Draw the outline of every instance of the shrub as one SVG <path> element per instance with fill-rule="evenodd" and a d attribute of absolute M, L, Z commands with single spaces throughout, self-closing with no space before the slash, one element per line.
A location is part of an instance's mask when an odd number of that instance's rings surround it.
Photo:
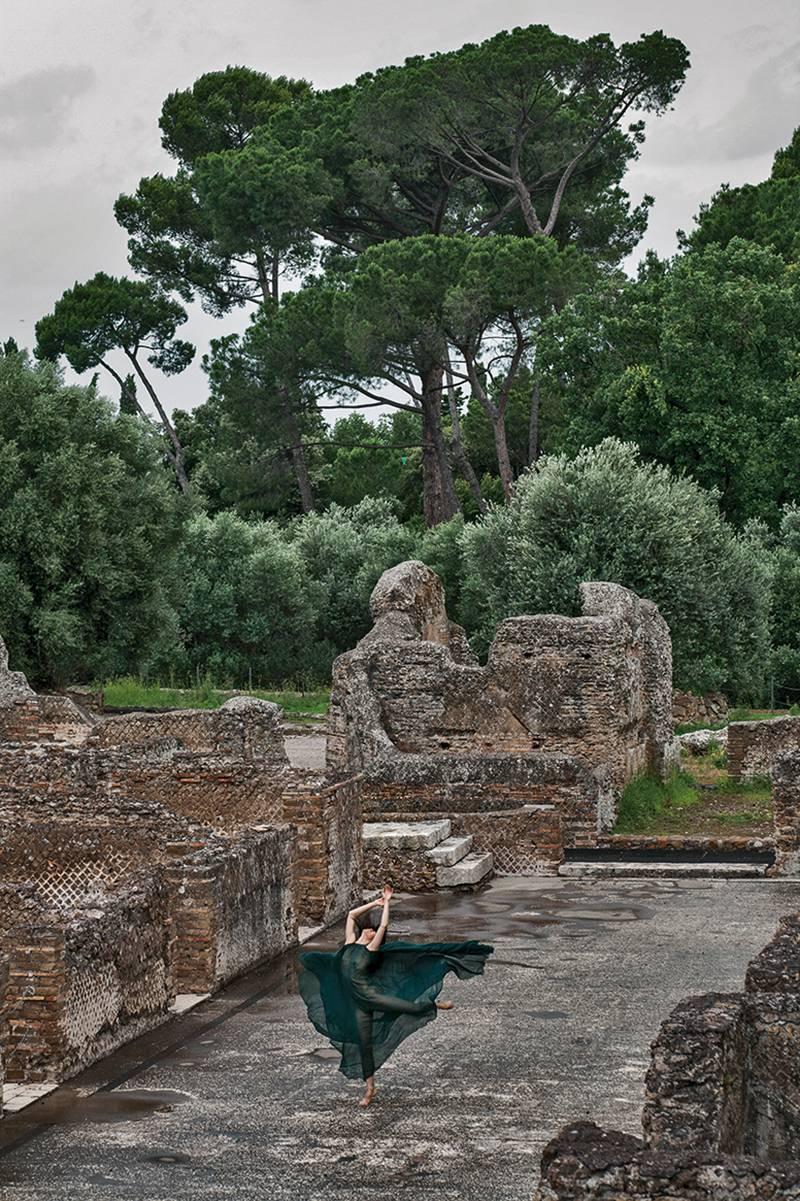
<path fill-rule="evenodd" d="M 416 549 L 416 536 L 398 521 L 391 501 L 383 498 L 368 498 L 347 509 L 334 504 L 326 512 L 309 514 L 296 519 L 289 531 L 290 543 L 307 577 L 309 590 L 314 596 L 316 621 L 310 632 L 318 646 L 320 664 L 326 661 L 328 672 L 334 655 L 351 648 L 370 629 L 369 596 L 384 570 L 414 556 Z"/>
<path fill-rule="evenodd" d="M 26 672 L 35 685 L 52 685 L 139 670 L 149 657 L 175 640 L 178 625 L 171 603 L 175 555 L 186 508 L 163 466 L 161 438 L 144 420 L 119 413 L 91 387 L 66 387 L 53 364 L 31 364 L 25 352 L 0 353 L 0 630 L 8 645 L 13 667 Z"/>
<path fill-rule="evenodd" d="M 671 628 L 676 686 L 696 691 L 723 690 L 733 697 L 752 698 L 761 694 L 769 646 L 769 575 L 766 552 L 756 541 L 736 534 L 720 515 L 714 496 L 689 479 L 662 466 L 642 462 L 637 446 L 609 438 L 571 458 L 561 455 L 547 456 L 519 479 L 511 505 L 492 509 L 487 516 L 463 531 L 463 603 L 477 650 L 485 652 L 499 620 L 514 614 L 544 612 L 579 613 L 579 584 L 590 579 L 614 581 L 655 602 Z"/>
<path fill-rule="evenodd" d="M 217 684 L 291 679 L 304 666 L 307 643 L 313 639 L 316 611 L 304 564 L 296 548 L 286 542 L 277 526 L 270 522 L 249 523 L 229 511 L 213 517 L 196 516 L 188 526 L 180 559 L 184 580 L 178 607 L 183 643 L 168 665 L 183 679 L 209 675 Z"/>

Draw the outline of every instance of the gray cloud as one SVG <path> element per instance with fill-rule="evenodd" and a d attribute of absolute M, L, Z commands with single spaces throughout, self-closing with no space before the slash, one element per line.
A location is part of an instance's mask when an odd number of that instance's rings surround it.
<path fill-rule="evenodd" d="M 0 147 L 9 153 L 18 154 L 55 145 L 63 140 L 67 131 L 67 122 L 75 100 L 90 90 L 96 83 L 95 71 L 89 66 L 69 66 L 65 65 L 34 71 L 6 83 L 0 89 Z"/>
<path fill-rule="evenodd" d="M 722 163 L 754 158 L 767 153 L 772 155 L 778 147 L 787 141 L 800 119 L 800 42 L 796 42 L 757 65 L 737 88 L 735 75 L 724 82 L 733 93 L 729 107 L 714 121 L 705 120 L 703 111 L 661 129 L 656 152 L 650 160 L 665 163 Z M 748 38 L 737 39 L 740 52 L 747 45 L 763 45 L 761 28 L 740 31 Z M 680 113 L 682 107 L 679 100 L 677 108 Z"/>

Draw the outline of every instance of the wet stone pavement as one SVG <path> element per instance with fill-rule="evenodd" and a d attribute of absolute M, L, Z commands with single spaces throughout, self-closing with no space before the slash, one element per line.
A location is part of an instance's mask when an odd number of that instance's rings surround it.
<path fill-rule="evenodd" d="M 337 1058 L 307 1022 L 296 988 L 296 956 L 244 977 L 217 996 L 97 1065 L 33 1106 L 0 1122 L 0 1195 L 4 1201 L 158 1201 L 274 1198 L 278 1201 L 397 1201 L 530 1201 L 542 1147 L 568 1120 L 589 1119 L 637 1134 L 649 1044 L 664 1016 L 681 997 L 695 992 L 739 989 L 747 962 L 771 936 L 779 915 L 800 908 L 799 882 L 643 880 L 579 881 L 504 878 L 477 894 L 402 898 L 394 909 L 393 935 L 423 940 L 481 938 L 497 946 L 485 977 L 444 987 L 456 1006 L 407 1041 L 378 1075 L 378 1098 L 367 1112 L 357 1108 L 360 1086 L 336 1072 Z M 312 945 L 336 946 L 337 930 Z"/>

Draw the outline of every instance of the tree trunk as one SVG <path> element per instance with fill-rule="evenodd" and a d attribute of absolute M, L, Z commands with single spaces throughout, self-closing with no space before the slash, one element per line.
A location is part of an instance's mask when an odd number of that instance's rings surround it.
<path fill-rule="evenodd" d="M 479 512 L 486 513 L 488 508 L 481 490 L 479 481 L 465 450 L 461 436 L 460 419 L 455 388 L 448 354 L 447 369 L 447 385 L 448 403 L 452 426 L 451 447 L 455 461 L 472 494 Z"/>
<path fill-rule="evenodd" d="M 513 488 L 513 476 L 508 449 L 504 414 L 495 410 L 491 417 L 498 467 L 506 503 L 511 501 Z"/>
<path fill-rule="evenodd" d="M 540 451 L 539 444 L 540 398 L 540 388 L 537 380 L 532 389 L 529 422 L 528 457 L 528 465 L 533 465 L 538 459 Z"/>
<path fill-rule="evenodd" d="M 125 351 L 130 360 L 136 373 L 143 384 L 157 411 L 163 428 L 172 447 L 172 451 L 167 454 L 173 466 L 180 489 L 186 495 L 191 490 L 185 468 L 184 451 L 178 435 L 149 380 L 144 373 L 135 354 Z"/>
<path fill-rule="evenodd" d="M 299 491 L 303 513 L 314 512 L 315 506 L 312 485 L 300 432 L 295 415 L 290 413 L 288 423 L 288 429 L 291 441 L 289 447 Z"/>
<path fill-rule="evenodd" d="M 441 366 L 436 366 L 422 374 L 422 458 L 423 480 L 423 507 L 426 524 L 429 528 L 449 520 L 462 510 L 456 494 L 441 422 L 441 409 L 444 371 Z"/>

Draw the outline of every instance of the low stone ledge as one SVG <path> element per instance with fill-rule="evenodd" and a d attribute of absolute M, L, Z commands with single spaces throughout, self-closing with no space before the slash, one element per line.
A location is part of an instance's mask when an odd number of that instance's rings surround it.
<path fill-rule="evenodd" d="M 608 834 L 599 836 L 596 843 L 596 849 L 601 850 L 636 851 L 668 851 L 692 853 L 735 854 L 758 853 L 774 850 L 775 842 L 773 838 L 759 838 L 743 835 L 698 836 L 668 835 Z"/>
<path fill-rule="evenodd" d="M 566 1128 L 546 1146 L 542 1158 L 542 1177 L 532 1201 L 707 1201 L 800 1201 L 800 1162 L 790 1161 L 767 1162 L 750 1156 L 732 1156 L 686 1150 L 667 1154 L 648 1150 L 640 1140 L 617 1131 L 605 1131 L 590 1123 L 577 1123 Z"/>

